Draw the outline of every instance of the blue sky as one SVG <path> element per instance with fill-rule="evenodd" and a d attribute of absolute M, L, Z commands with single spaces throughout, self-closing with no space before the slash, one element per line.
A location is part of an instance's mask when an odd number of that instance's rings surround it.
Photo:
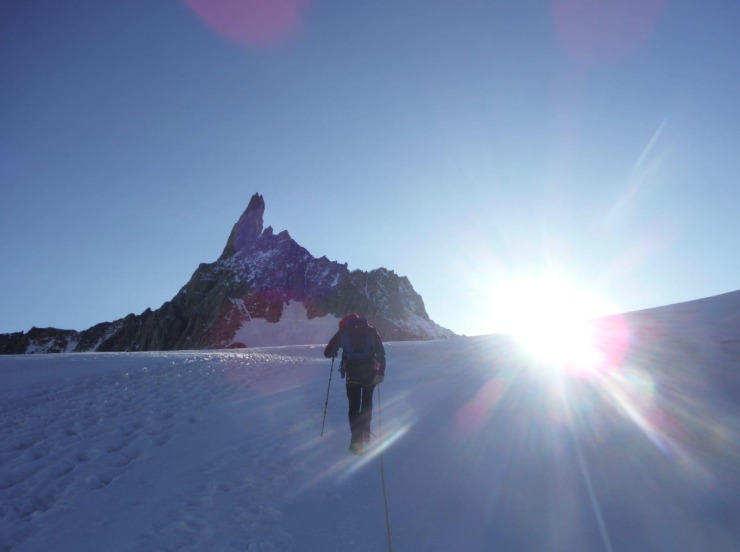
<path fill-rule="evenodd" d="M 435 321 L 459 333 L 478 334 L 498 330 L 497 292 L 506 284 L 553 270 L 620 311 L 651 307 L 740 289 L 740 184 L 740 62 L 740 6 L 730 1 L 648 0 L 454 1 L 360 2 L 305 0 L 258 1 L 68 2 L 6 0 L 0 7 L 0 170 L 3 200 L 0 204 L 0 332 L 22 331 L 35 325 L 79 329 L 158 306 L 175 295 L 199 263 L 215 261 L 253 192 L 265 195 L 265 223 L 290 234 L 312 253 L 367 270 L 383 266 L 409 278 Z"/>

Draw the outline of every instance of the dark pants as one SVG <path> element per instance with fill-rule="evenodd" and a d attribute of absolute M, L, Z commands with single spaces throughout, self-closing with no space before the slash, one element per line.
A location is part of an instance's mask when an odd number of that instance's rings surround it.
<path fill-rule="evenodd" d="M 361 442 L 365 431 L 369 434 L 372 415 L 372 398 L 375 387 L 374 385 L 366 386 L 354 383 L 348 383 L 346 387 L 349 406 L 348 417 L 352 435 L 351 440 L 352 443 Z"/>

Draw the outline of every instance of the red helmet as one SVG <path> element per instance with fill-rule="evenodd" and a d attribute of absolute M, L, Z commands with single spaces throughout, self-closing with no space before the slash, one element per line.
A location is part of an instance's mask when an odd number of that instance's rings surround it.
<path fill-rule="evenodd" d="M 349 313 L 343 317 L 339 322 L 339 328 L 340 330 L 344 329 L 345 324 L 347 320 L 352 319 L 359 319 L 360 317 L 358 314 L 354 313 Z"/>

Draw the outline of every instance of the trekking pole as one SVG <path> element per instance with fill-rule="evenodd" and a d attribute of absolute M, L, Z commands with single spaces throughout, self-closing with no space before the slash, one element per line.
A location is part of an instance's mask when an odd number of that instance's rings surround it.
<path fill-rule="evenodd" d="M 332 361 L 330 369 L 329 379 L 327 389 L 323 418 L 321 432 L 321 438 L 323 438 L 324 427 L 327 413 L 329 396 L 331 381 L 333 370 L 334 361 L 336 357 L 332 357 Z"/>
<path fill-rule="evenodd" d="M 392 552 L 391 532 L 387 497 L 384 468 L 383 447 L 381 444 L 380 453 L 380 457 L 381 479 L 383 495 L 386 523 L 387 535 L 388 551 Z M 381 386 L 380 384 L 377 386 L 378 390 L 378 411 L 379 437 L 382 443 L 383 434 L 382 425 L 381 393 L 380 390 Z"/>

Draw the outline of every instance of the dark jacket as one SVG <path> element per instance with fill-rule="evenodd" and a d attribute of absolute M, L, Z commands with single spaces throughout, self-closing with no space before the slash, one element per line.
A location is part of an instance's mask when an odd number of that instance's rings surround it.
<path fill-rule="evenodd" d="M 372 350 L 370 359 L 352 360 L 346 358 L 344 349 L 343 352 L 341 366 L 346 371 L 347 377 L 347 383 L 358 383 L 364 385 L 370 385 L 375 375 L 379 375 L 384 376 L 386 365 L 385 353 L 383 343 L 377 331 L 373 326 L 367 325 L 366 330 L 370 334 L 372 342 Z M 342 344 L 344 334 L 347 328 L 338 331 L 331 339 L 325 349 L 324 353 L 325 357 L 330 358 L 335 357 Z"/>

